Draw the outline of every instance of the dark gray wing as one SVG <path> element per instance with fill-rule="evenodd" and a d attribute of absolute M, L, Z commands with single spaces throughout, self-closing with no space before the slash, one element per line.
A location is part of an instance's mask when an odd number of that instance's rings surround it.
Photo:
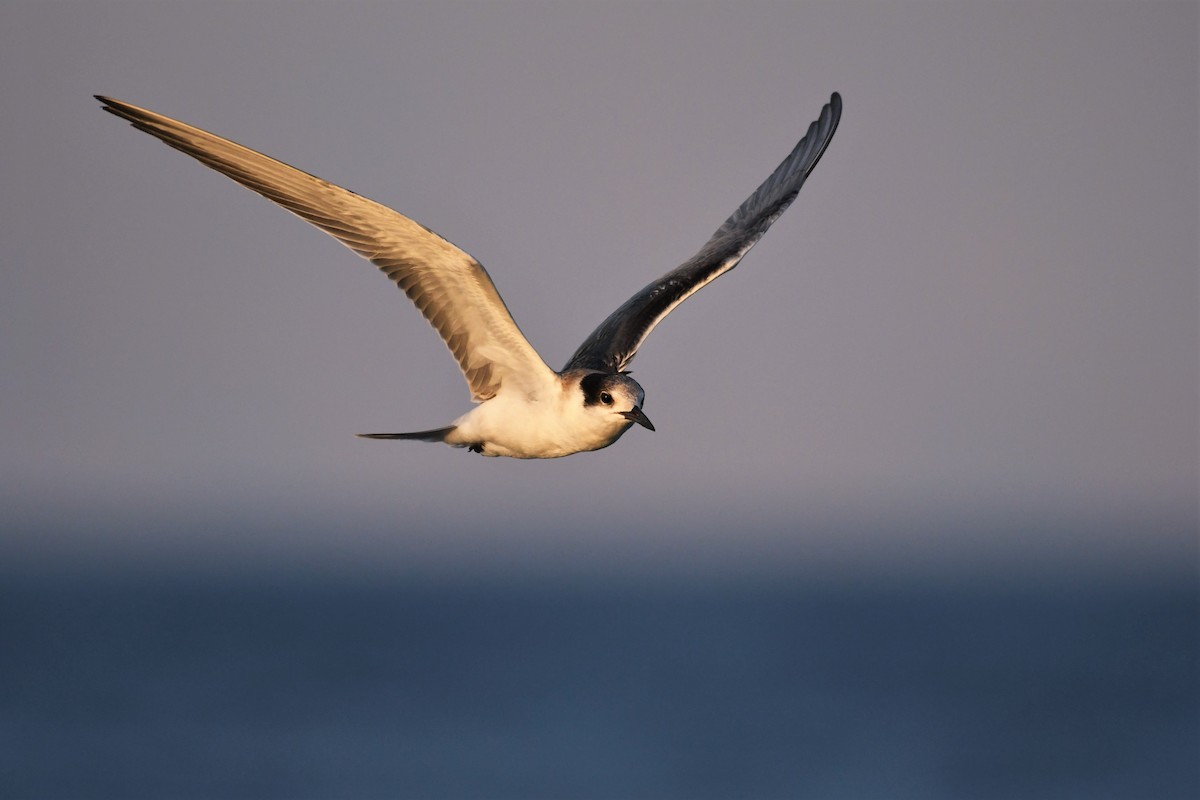
<path fill-rule="evenodd" d="M 642 289 L 606 319 L 584 342 L 567 363 L 564 371 L 578 368 L 619 371 L 627 366 L 644 340 L 659 322 L 679 304 L 720 275 L 732 269 L 792 202 L 825 150 L 839 123 L 842 107 L 840 95 L 836 91 L 795 148 L 770 176 L 725 222 L 692 259 Z"/>
<path fill-rule="evenodd" d="M 466 378 L 474 400 L 482 401 L 494 396 L 505 383 L 532 394 L 557 392 L 557 378 L 518 329 L 485 269 L 470 255 L 426 228 L 391 209 L 222 137 L 140 107 L 97 95 L 107 110 L 316 226 L 377 266 L 407 294 L 448 345 Z"/>

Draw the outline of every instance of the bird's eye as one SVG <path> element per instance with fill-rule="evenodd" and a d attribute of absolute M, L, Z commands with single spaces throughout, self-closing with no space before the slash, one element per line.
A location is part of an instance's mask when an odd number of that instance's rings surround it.
<path fill-rule="evenodd" d="M 602 392 L 600 395 L 600 399 L 603 404 L 608 405 L 612 405 L 613 400 L 612 395 L 607 392 Z"/>

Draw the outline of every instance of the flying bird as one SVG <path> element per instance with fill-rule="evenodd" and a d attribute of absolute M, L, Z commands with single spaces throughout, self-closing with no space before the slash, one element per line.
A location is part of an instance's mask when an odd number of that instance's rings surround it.
<path fill-rule="evenodd" d="M 835 92 L 799 143 L 767 179 L 733 213 L 691 259 L 641 289 L 599 325 L 558 372 L 550 369 L 520 331 L 483 266 L 467 253 L 416 222 L 387 207 L 224 138 L 148 110 L 104 96 L 96 96 L 106 110 L 308 221 L 374 264 L 404 291 L 447 344 L 465 377 L 476 407 L 444 427 L 419 432 L 358 434 L 366 438 L 441 442 L 488 456 L 552 458 L 608 447 L 635 423 L 653 431 L 654 427 L 643 411 L 644 391 L 626 369 L 649 333 L 682 302 L 716 278 L 732 269 L 792 202 L 827 147 L 840 121 L 842 98 Z"/>

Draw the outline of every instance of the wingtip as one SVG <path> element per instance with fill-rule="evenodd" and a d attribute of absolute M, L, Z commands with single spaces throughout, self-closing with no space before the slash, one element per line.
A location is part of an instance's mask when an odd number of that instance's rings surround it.
<path fill-rule="evenodd" d="M 96 100 L 100 102 L 103 110 L 123 118 L 133 123 L 135 115 L 139 113 L 146 114 L 146 110 L 105 95 L 92 95 Z"/>
<path fill-rule="evenodd" d="M 833 116 L 840 118 L 842 110 L 842 98 L 839 92 L 835 91 L 831 94 L 830 100 L 827 106 Z"/>
<path fill-rule="evenodd" d="M 101 104 L 102 110 L 126 119 L 130 119 L 122 110 L 123 103 L 110 97 L 96 94 L 92 96 Z"/>

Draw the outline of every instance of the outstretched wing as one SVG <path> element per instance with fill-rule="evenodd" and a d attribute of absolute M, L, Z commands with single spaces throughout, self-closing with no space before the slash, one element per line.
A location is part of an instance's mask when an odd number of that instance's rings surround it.
<path fill-rule="evenodd" d="M 795 148 L 770 176 L 726 221 L 692 259 L 642 289 L 606 319 L 584 342 L 567 363 L 564 371 L 577 368 L 620 371 L 628 365 L 647 336 L 662 319 L 687 298 L 719 276 L 733 268 L 791 203 L 825 150 L 837 127 L 842 109 L 841 96 L 835 92 Z"/>
<path fill-rule="evenodd" d="M 376 265 L 405 292 L 445 341 L 457 361 L 477 402 L 494 397 L 502 384 L 511 382 L 529 391 L 548 384 L 555 376 L 519 330 L 485 269 L 467 253 L 417 223 L 380 204 L 228 140 L 145 109 L 98 95 L 107 110 L 311 223 Z"/>

